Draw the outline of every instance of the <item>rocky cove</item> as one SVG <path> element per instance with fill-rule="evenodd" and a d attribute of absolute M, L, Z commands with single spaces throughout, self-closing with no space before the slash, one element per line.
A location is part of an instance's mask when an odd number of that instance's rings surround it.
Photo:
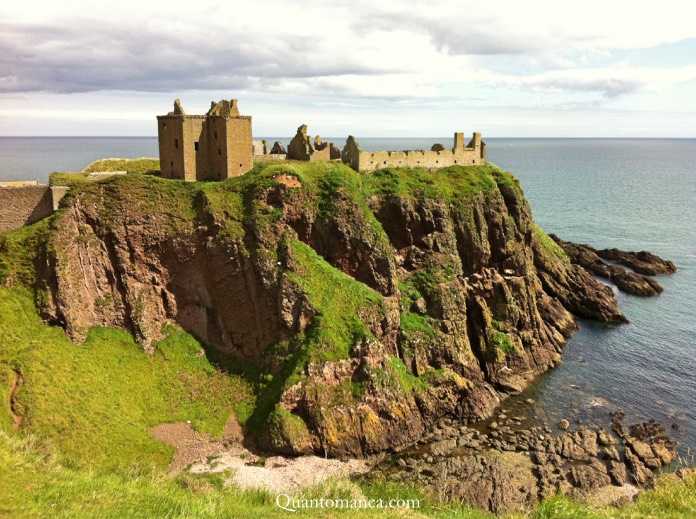
<path fill-rule="evenodd" d="M 611 432 L 591 425 L 557 433 L 549 424 L 524 424 L 524 417 L 501 415 L 498 406 L 560 362 L 563 348 L 579 317 L 618 327 L 626 322 L 612 290 L 592 275 L 604 276 L 629 292 L 652 296 L 660 291 L 653 273 L 674 271 L 675 266 L 650 254 L 597 250 L 549 236 L 535 224 L 519 183 L 513 176 L 493 166 L 453 167 L 435 171 L 388 169 L 364 176 L 338 164 L 284 164 L 260 165 L 246 176 L 221 183 L 182 184 L 141 174 L 83 186 L 71 192 L 47 228 L 35 261 L 37 275 L 30 282 L 43 317 L 80 342 L 93 326 L 126 328 L 150 353 L 168 325 L 175 324 L 204 342 L 209 359 L 252 380 L 256 391 L 250 416 L 244 421 L 244 442 L 255 449 L 292 456 L 314 454 L 339 458 L 364 458 L 395 452 L 400 454 L 374 469 L 373 476 L 419 481 L 446 499 L 467 501 L 496 512 L 523 507 L 556 492 L 588 492 L 620 487 L 623 496 L 652 481 L 652 471 L 674 461 L 674 446 L 656 423 L 626 427 L 616 417 Z M 27 283 L 21 275 L 10 272 L 4 284 Z"/>

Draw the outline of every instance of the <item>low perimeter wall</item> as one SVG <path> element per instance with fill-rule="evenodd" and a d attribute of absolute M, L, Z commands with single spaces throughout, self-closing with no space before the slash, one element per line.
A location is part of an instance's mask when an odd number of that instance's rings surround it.
<path fill-rule="evenodd" d="M 0 232 L 12 230 L 35 222 L 52 214 L 57 207 L 60 200 L 68 190 L 64 187 L 51 187 L 44 185 L 29 185 L 14 187 L 0 187 Z"/>

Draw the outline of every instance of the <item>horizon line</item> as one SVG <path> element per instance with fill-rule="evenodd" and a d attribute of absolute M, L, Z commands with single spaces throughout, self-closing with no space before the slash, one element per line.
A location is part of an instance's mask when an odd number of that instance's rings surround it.
<path fill-rule="evenodd" d="M 638 140 L 695 140 L 696 136 L 652 136 L 648 137 L 626 136 L 526 136 L 490 136 L 483 139 L 517 139 L 521 140 L 542 139 L 561 139 L 568 140 L 572 139 L 583 140 L 619 140 L 623 139 Z M 118 139 L 157 139 L 158 135 L 0 135 L 0 139 L 44 138 L 65 139 L 83 138 L 84 139 L 103 139 L 107 138 Z M 452 139 L 451 136 L 374 136 L 369 137 L 361 136 L 354 136 L 359 139 Z M 294 136 L 270 136 L 260 135 L 259 138 L 264 139 L 292 139 Z M 344 138 L 344 136 L 328 136 L 321 139 Z"/>

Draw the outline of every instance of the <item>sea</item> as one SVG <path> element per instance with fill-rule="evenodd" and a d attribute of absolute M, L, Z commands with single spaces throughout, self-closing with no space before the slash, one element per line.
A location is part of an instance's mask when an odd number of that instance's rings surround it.
<path fill-rule="evenodd" d="M 519 177 L 538 224 L 566 240 L 590 244 L 598 248 L 613 247 L 628 250 L 648 250 L 677 263 L 677 274 L 658 277 L 665 290 L 659 297 L 643 298 L 618 293 L 619 304 L 631 323 L 612 327 L 581 320 L 579 330 L 568 342 L 560 365 L 546 374 L 517 399 L 518 404 L 530 398 L 536 401 L 528 412 L 552 424 L 563 418 L 572 421 L 606 423 L 611 412 L 622 410 L 628 423 L 651 418 L 663 423 L 678 441 L 682 455 L 689 458 L 696 449 L 696 139 L 520 139 L 487 138 L 488 159 Z M 46 181 L 51 171 L 74 171 L 101 157 L 157 157 L 156 137 L 90 138 L 82 137 L 0 138 L 0 180 L 31 179 Z M 451 147 L 451 138 L 357 139 L 363 149 L 428 149 L 435 142 Z M 328 139 L 342 145 L 343 138 Z M 268 137 L 269 141 L 289 139 Z"/>

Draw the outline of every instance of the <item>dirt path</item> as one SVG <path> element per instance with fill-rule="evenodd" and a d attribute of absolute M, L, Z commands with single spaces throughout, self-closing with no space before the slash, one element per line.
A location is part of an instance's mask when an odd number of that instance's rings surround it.
<path fill-rule="evenodd" d="M 233 416 L 227 423 L 221 440 L 214 440 L 204 433 L 197 432 L 186 422 L 162 424 L 153 428 L 150 433 L 157 439 L 175 448 L 176 452 L 169 468 L 171 474 L 177 474 L 187 469 L 196 474 L 231 472 L 227 482 L 241 488 L 259 488 L 275 493 L 289 493 L 318 484 L 329 479 L 346 477 L 367 472 L 371 466 L 364 460 L 349 460 L 345 461 L 321 458 L 316 456 L 303 456 L 295 458 L 276 456 L 266 458 L 253 453 L 242 446 L 243 437 L 241 428 Z"/>
<path fill-rule="evenodd" d="M 366 473 L 371 466 L 364 460 L 350 460 L 344 461 L 313 456 L 302 456 L 295 458 L 276 456 L 264 459 L 242 448 L 227 450 L 203 462 L 194 464 L 190 470 L 196 474 L 232 472 L 227 482 L 240 488 L 251 489 L 263 489 L 275 494 L 282 493 L 291 494 L 304 488 L 313 486 L 333 478 L 345 478 L 353 475 Z"/>
<path fill-rule="evenodd" d="M 13 422 L 13 427 L 16 431 L 22 426 L 23 418 L 18 408 L 16 397 L 24 382 L 23 374 L 17 369 L 12 369 L 10 372 L 10 382 L 9 399 L 10 411 Z"/>

